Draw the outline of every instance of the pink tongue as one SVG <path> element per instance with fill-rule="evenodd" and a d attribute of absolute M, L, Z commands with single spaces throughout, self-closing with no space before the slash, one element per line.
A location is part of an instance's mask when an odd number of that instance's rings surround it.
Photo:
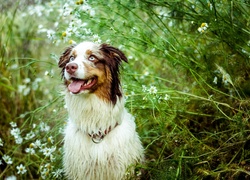
<path fill-rule="evenodd" d="M 73 81 L 71 84 L 70 83 L 68 87 L 69 91 L 75 94 L 80 92 L 82 85 L 84 85 L 85 81 L 79 81 L 81 80 L 77 81 Z"/>

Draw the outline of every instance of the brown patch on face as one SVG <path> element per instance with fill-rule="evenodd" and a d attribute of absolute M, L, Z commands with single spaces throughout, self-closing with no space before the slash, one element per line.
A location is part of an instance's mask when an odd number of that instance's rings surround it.
<path fill-rule="evenodd" d="M 86 50 L 87 57 L 88 56 L 92 55 L 93 52 L 92 51 L 88 49 L 89 50 Z"/>
<path fill-rule="evenodd" d="M 90 89 L 90 93 L 94 93 L 101 99 L 107 102 L 109 102 L 111 101 L 110 97 L 111 91 L 110 92 L 111 87 L 111 83 L 112 79 L 111 74 L 109 69 L 105 64 L 101 62 L 97 62 L 94 66 L 90 64 L 86 63 L 84 63 L 84 67 L 86 68 L 86 75 L 87 79 L 96 78 L 97 78 L 97 83 Z"/>
<path fill-rule="evenodd" d="M 95 92 L 96 95 L 100 98 L 107 102 L 114 101 L 112 101 L 111 96 L 111 86 L 112 78 L 111 73 L 108 67 L 104 65 L 103 64 L 103 68 L 102 68 L 104 73 L 100 76 L 98 78 L 97 90 Z"/>
<path fill-rule="evenodd" d="M 113 104 L 116 104 L 117 100 L 117 98 L 121 98 L 122 97 L 122 93 L 120 87 L 119 71 L 119 67 L 122 61 L 128 62 L 127 61 L 127 59 L 123 52 L 116 48 L 106 44 L 102 44 L 100 49 L 103 55 L 103 61 L 105 62 L 105 66 L 109 69 L 107 74 L 110 74 L 110 83 L 110 94 L 109 92 L 110 96 L 109 99 L 111 100 Z"/>
<path fill-rule="evenodd" d="M 72 52 L 72 56 L 76 57 L 77 55 L 77 54 L 76 50 L 73 50 Z"/>

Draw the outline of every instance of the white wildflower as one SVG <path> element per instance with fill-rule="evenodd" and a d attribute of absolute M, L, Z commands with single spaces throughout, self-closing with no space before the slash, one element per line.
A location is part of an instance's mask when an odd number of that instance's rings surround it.
<path fill-rule="evenodd" d="M 45 146 L 42 150 L 41 148 L 41 152 L 45 155 L 43 156 L 50 157 L 52 154 L 56 149 L 56 147 L 54 146 L 50 148 L 46 147 Z"/>
<path fill-rule="evenodd" d="M 13 137 L 18 137 L 20 134 L 21 133 L 19 128 L 13 128 L 15 129 L 11 129 L 10 134 L 11 132 L 11 135 L 15 136 Z"/>
<path fill-rule="evenodd" d="M 18 85 L 18 92 L 21 93 L 22 93 L 27 86 L 25 85 Z"/>
<path fill-rule="evenodd" d="M 3 141 L 0 137 L 0 146 L 3 146 Z"/>
<path fill-rule="evenodd" d="M 217 84 L 218 80 L 218 79 L 215 75 L 213 82 L 215 84 Z"/>
<path fill-rule="evenodd" d="M 52 172 L 54 178 L 58 179 L 58 178 L 62 177 L 63 173 L 63 169 L 57 169 L 56 171 Z"/>
<path fill-rule="evenodd" d="M 213 9 L 213 7 L 212 2 L 211 4 L 209 0 L 207 0 L 207 4 L 210 10 L 212 11 Z"/>
<path fill-rule="evenodd" d="M 26 115 L 26 113 L 24 113 L 19 116 L 20 118 L 24 118 Z"/>
<path fill-rule="evenodd" d="M 28 87 L 24 89 L 23 94 L 25 96 L 27 96 L 30 92 L 30 88 Z"/>
<path fill-rule="evenodd" d="M 28 140 L 29 140 L 35 137 L 35 133 L 33 131 L 29 132 L 27 135 L 26 133 L 25 139 Z"/>
<path fill-rule="evenodd" d="M 70 39 L 72 40 L 69 40 L 69 44 L 77 44 L 74 40 Z"/>
<path fill-rule="evenodd" d="M 144 76 L 148 76 L 149 74 L 148 70 L 147 72 L 146 70 L 144 73 Z"/>
<path fill-rule="evenodd" d="M 147 87 L 144 85 L 142 85 L 142 91 L 145 92 L 147 91 Z"/>
<path fill-rule="evenodd" d="M 10 164 L 8 165 L 13 164 L 12 158 L 11 157 L 7 155 L 3 155 L 2 159 L 7 163 L 5 164 Z"/>
<path fill-rule="evenodd" d="M 30 92 L 30 88 L 28 86 L 24 85 L 18 85 L 18 92 L 24 94 L 22 95 L 27 96 Z"/>
<path fill-rule="evenodd" d="M 150 86 L 150 88 L 148 90 L 149 94 L 156 94 L 157 92 L 157 88 L 154 86 Z"/>
<path fill-rule="evenodd" d="M 27 84 L 31 82 L 31 79 L 30 78 L 26 78 L 22 81 L 26 84 Z"/>
<path fill-rule="evenodd" d="M 170 97 L 168 94 L 165 94 L 164 100 L 167 101 L 171 98 Z"/>
<path fill-rule="evenodd" d="M 21 144 L 23 142 L 23 138 L 21 137 L 21 133 L 19 128 L 15 128 L 11 129 L 10 133 L 13 137 L 14 136 L 16 144 Z"/>
<path fill-rule="evenodd" d="M 85 28 L 84 30 L 86 35 L 88 35 L 92 34 L 92 33 L 91 29 L 89 29 Z"/>
<path fill-rule="evenodd" d="M 91 17 L 95 16 L 95 11 L 92 9 L 89 10 L 89 14 Z"/>
<path fill-rule="evenodd" d="M 17 127 L 17 123 L 15 122 L 10 122 L 11 127 L 14 127 L 12 128 Z"/>
<path fill-rule="evenodd" d="M 40 130 L 43 132 L 48 132 L 50 129 L 50 125 L 49 127 L 46 123 L 42 122 L 40 125 Z"/>
<path fill-rule="evenodd" d="M 18 69 L 19 65 L 18 64 L 14 64 L 10 66 L 10 70 L 11 69 L 13 70 Z"/>
<path fill-rule="evenodd" d="M 36 140 L 35 143 L 32 143 L 36 149 L 38 146 L 40 149 L 42 145 L 41 140 Z"/>
<path fill-rule="evenodd" d="M 20 174 L 25 174 L 27 171 L 24 165 L 22 164 L 20 164 L 20 165 L 16 167 L 18 171 L 17 173 Z"/>
<path fill-rule="evenodd" d="M 54 40 L 55 38 L 55 31 L 53 30 L 47 30 L 47 36 L 49 40 Z"/>
<path fill-rule="evenodd" d="M 13 175 L 6 177 L 5 180 L 17 180 L 17 177 Z"/>
<path fill-rule="evenodd" d="M 220 66 L 216 64 L 216 65 L 218 69 L 222 75 L 222 80 L 225 85 L 227 85 L 229 82 L 232 86 L 233 84 L 233 83 L 229 74 Z"/>
<path fill-rule="evenodd" d="M 16 137 L 15 136 L 15 140 L 16 144 L 22 144 L 23 140 L 24 139 L 20 136 Z"/>
<path fill-rule="evenodd" d="M 43 80 L 40 78 L 36 78 L 34 82 L 32 84 L 32 88 L 33 90 L 37 90 L 39 87 L 39 83 Z"/>
<path fill-rule="evenodd" d="M 47 137 L 49 138 L 47 139 L 49 143 L 53 144 L 54 142 L 54 140 L 52 136 L 49 136 L 51 137 Z"/>
<path fill-rule="evenodd" d="M 26 154 L 27 153 L 33 155 L 35 154 L 35 152 L 34 148 L 29 148 L 31 147 L 25 149 Z"/>
<path fill-rule="evenodd" d="M 93 37 L 93 41 L 99 43 L 101 43 L 100 37 L 96 34 L 94 34 Z"/>
<path fill-rule="evenodd" d="M 34 123 L 32 126 L 33 129 L 35 129 L 37 125 Z"/>
<path fill-rule="evenodd" d="M 168 26 L 171 27 L 173 26 L 173 21 L 169 21 Z"/>
<path fill-rule="evenodd" d="M 198 30 L 200 33 L 204 33 L 207 29 L 208 28 L 208 24 L 206 23 L 202 23 L 200 27 L 199 26 Z"/>
<path fill-rule="evenodd" d="M 47 177 L 49 173 L 49 171 L 48 170 L 44 168 L 45 169 L 41 170 L 41 178 L 43 179 L 47 179 Z"/>
<path fill-rule="evenodd" d="M 47 76 L 49 75 L 49 71 L 45 71 L 44 75 Z"/>
<path fill-rule="evenodd" d="M 135 58 L 131 55 L 127 57 L 129 58 L 127 59 L 133 59 Z"/>

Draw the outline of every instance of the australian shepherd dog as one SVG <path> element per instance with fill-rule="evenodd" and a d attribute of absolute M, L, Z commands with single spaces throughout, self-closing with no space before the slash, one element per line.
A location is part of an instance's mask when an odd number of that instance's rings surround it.
<path fill-rule="evenodd" d="M 116 180 L 127 179 L 132 174 L 133 168 L 137 163 L 141 163 L 144 157 L 142 144 L 136 131 L 136 127 L 133 116 L 124 108 L 124 99 L 120 83 L 119 74 L 119 67 L 122 61 L 128 62 L 123 52 L 118 49 L 107 44 L 98 44 L 90 42 L 82 42 L 80 44 L 67 48 L 61 56 L 58 64 L 62 71 L 62 76 L 64 80 L 65 87 L 65 101 L 69 118 L 65 129 L 64 146 L 64 156 L 63 160 L 65 173 L 68 179 L 89 180 Z"/>

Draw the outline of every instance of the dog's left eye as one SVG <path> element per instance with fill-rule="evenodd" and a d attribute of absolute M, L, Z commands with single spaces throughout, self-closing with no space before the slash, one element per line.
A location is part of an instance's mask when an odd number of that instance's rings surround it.
<path fill-rule="evenodd" d="M 74 57 L 72 55 L 69 60 L 72 61 L 74 60 Z"/>
<path fill-rule="evenodd" d="M 96 58 L 94 56 L 90 56 L 88 59 L 91 61 L 94 61 Z"/>

